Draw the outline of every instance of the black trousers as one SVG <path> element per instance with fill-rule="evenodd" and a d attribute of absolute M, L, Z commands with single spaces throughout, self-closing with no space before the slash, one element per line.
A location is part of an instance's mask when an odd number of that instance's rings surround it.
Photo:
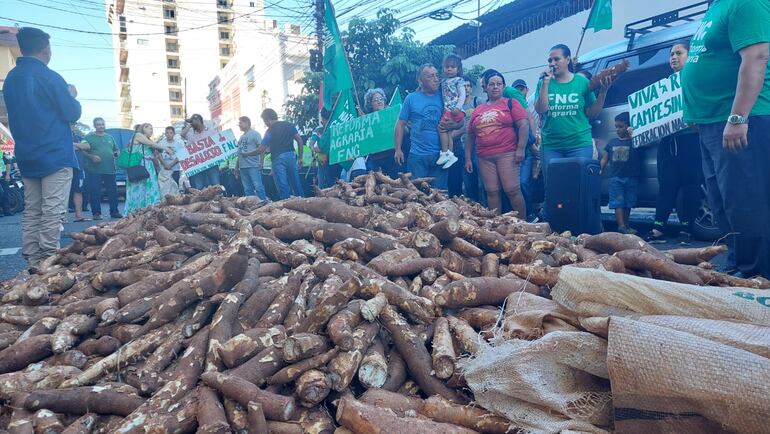
<path fill-rule="evenodd" d="M 673 135 L 662 140 L 658 148 L 657 161 L 659 188 L 659 193 L 656 206 L 655 225 L 664 226 L 675 206 L 680 191 L 682 192 L 683 200 L 682 215 L 678 215 L 680 222 L 689 226 L 693 224 L 700 206 L 700 189 L 703 182 L 703 171 L 701 163 L 701 154 L 698 134 Z"/>
<path fill-rule="evenodd" d="M 728 152 L 723 147 L 723 132 L 726 122 L 700 125 L 699 129 L 703 155 L 703 169 L 707 184 L 707 192 L 710 205 L 722 227 L 734 234 L 734 256 L 738 270 L 749 276 L 760 275 L 770 279 L 770 205 L 770 125 L 770 115 L 766 116 L 753 116 L 749 118 L 748 139 L 748 147 L 738 152 Z"/>
<path fill-rule="evenodd" d="M 118 197 L 115 174 L 104 174 L 88 173 L 86 179 L 88 183 L 88 196 L 90 199 L 91 210 L 92 214 L 101 215 L 101 202 L 102 188 L 103 186 L 107 194 L 110 211 L 111 215 L 119 213 L 118 208 Z"/>

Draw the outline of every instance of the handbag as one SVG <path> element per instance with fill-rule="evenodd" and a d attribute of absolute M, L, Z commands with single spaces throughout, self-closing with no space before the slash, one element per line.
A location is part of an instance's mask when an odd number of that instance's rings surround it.
<path fill-rule="evenodd" d="M 145 166 L 144 149 L 144 144 L 142 144 L 142 149 L 141 153 L 133 153 L 133 138 L 129 147 L 128 155 L 130 156 L 129 161 L 133 160 L 135 155 L 138 155 L 140 157 L 138 162 L 125 168 L 126 169 L 127 177 L 128 181 L 133 182 L 137 182 L 142 181 L 150 177 L 149 173 Z"/>
<path fill-rule="evenodd" d="M 140 166 L 144 159 L 143 153 L 139 153 L 133 152 L 133 142 L 136 135 L 135 133 L 131 139 L 128 149 L 122 149 L 116 161 L 116 165 L 121 168 L 126 169 L 135 166 Z"/>

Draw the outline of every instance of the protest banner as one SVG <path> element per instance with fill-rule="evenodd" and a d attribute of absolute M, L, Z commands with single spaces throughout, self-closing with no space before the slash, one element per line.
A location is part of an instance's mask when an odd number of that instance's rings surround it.
<path fill-rule="evenodd" d="M 681 74 L 677 72 L 668 77 L 629 95 L 628 100 L 630 108 L 630 114 L 631 126 L 634 130 L 633 146 L 638 147 L 648 144 L 687 128 L 683 118 L 683 101 L 681 85 Z"/>
<path fill-rule="evenodd" d="M 182 169 L 188 177 L 192 176 L 217 165 L 236 153 L 238 149 L 238 145 L 232 130 L 230 129 L 220 132 L 213 132 L 209 135 L 194 142 L 187 142 L 183 148 L 177 150 L 177 155 Z"/>
<path fill-rule="evenodd" d="M 387 150 L 394 148 L 394 131 L 401 108 L 400 104 L 340 123 L 331 125 L 327 128 L 330 135 L 330 142 L 329 163 L 334 164 L 355 159 L 359 157 Z"/>

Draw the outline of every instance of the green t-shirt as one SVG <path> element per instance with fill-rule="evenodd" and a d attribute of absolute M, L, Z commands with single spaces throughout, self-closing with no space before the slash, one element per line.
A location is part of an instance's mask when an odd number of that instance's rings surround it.
<path fill-rule="evenodd" d="M 549 111 L 542 115 L 543 120 L 542 135 L 542 148 L 547 149 L 573 149 L 592 146 L 591 126 L 585 109 L 595 103 L 596 97 L 589 87 L 589 80 L 581 74 L 574 74 L 573 79 L 567 83 L 559 83 L 553 78 L 549 84 Z M 539 99 L 542 84 L 542 80 L 538 82 L 535 100 Z"/>
<path fill-rule="evenodd" d="M 86 171 L 97 174 L 116 174 L 115 159 L 113 153 L 114 146 L 116 147 L 114 139 L 107 133 L 101 136 L 91 133 L 85 136 L 84 140 L 89 144 L 91 148 L 87 153 L 101 157 L 101 161 L 97 163 L 87 158 L 85 160 Z"/>
<path fill-rule="evenodd" d="M 741 58 L 738 51 L 753 44 L 770 42 L 770 0 L 717 0 L 710 7 L 703 19 L 701 25 L 692 40 L 688 61 L 683 70 L 682 76 L 685 122 L 702 124 L 725 122 L 731 114 L 731 110 L 736 91 Z M 770 115 L 770 64 L 767 70 L 763 87 L 750 115 Z"/>
<path fill-rule="evenodd" d="M 528 104 L 525 97 L 519 90 L 511 86 L 506 86 L 503 92 L 503 97 L 510 99 L 514 99 L 518 101 L 524 109 L 528 109 Z"/>

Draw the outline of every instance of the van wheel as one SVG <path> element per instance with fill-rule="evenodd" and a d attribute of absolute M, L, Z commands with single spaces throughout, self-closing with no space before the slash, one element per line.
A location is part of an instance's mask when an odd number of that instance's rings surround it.
<path fill-rule="evenodd" d="M 721 231 L 718 226 L 716 215 L 711 210 L 704 193 L 701 196 L 701 206 L 699 207 L 697 215 L 692 228 L 694 238 L 698 240 L 711 242 L 717 240 L 723 236 Z"/>

